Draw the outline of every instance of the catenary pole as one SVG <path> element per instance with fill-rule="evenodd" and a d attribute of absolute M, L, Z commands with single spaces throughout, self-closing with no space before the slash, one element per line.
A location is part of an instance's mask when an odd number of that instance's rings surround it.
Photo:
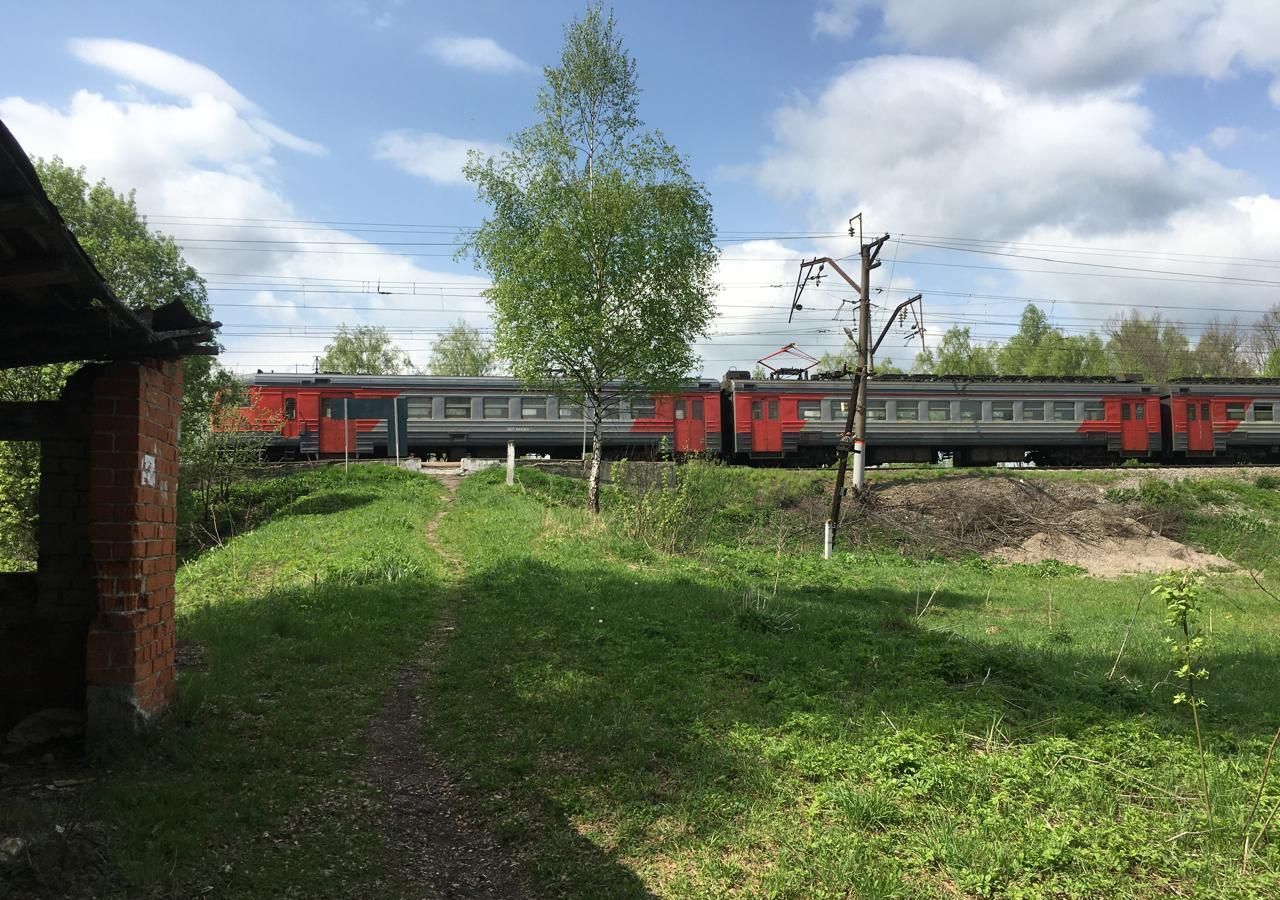
<path fill-rule="evenodd" d="M 878 250 L 883 241 L 863 245 L 861 249 L 861 276 L 862 296 L 859 305 L 858 344 L 858 377 L 856 381 L 856 395 L 854 399 L 855 422 L 853 444 L 853 487 L 855 492 L 861 492 L 865 486 L 866 454 L 866 405 L 867 385 L 872 368 L 870 327 L 870 273 L 873 266 L 873 247 Z M 839 521 L 836 517 L 832 526 Z"/>

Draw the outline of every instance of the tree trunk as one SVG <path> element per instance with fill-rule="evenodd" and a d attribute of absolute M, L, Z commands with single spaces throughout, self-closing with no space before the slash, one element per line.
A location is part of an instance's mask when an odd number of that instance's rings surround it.
<path fill-rule="evenodd" d="M 593 432 L 591 464 L 588 485 L 588 506 L 591 512 L 598 515 L 601 509 L 600 504 L 600 474 L 602 458 L 601 423 L 600 419 L 596 418 L 593 424 Z"/>

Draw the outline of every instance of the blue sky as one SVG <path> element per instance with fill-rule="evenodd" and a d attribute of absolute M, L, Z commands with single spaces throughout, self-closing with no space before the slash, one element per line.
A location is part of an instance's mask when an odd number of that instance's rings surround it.
<path fill-rule="evenodd" d="M 857 252 L 844 230 L 849 215 L 862 210 L 871 229 L 893 233 L 876 280 L 893 302 L 922 289 L 930 341 L 951 324 L 968 324 L 979 338 L 999 338 L 1033 297 L 1069 332 L 1096 328 L 1125 307 L 1163 311 L 1195 333 L 1214 315 L 1247 322 L 1280 299 L 1280 129 L 1280 5 L 1266 0 L 968 3 L 939 0 L 822 0 L 810 3 L 650 1 L 615 6 L 626 47 L 638 60 L 642 116 L 678 146 L 711 193 L 724 245 L 716 338 L 701 346 L 707 374 L 746 364 L 789 340 L 816 354 L 841 342 L 840 294 L 829 281 L 789 327 L 785 318 L 799 258 Z M 31 153 L 61 156 L 137 196 L 155 226 L 176 236 L 208 281 L 232 369 L 307 367 L 339 322 L 382 324 L 423 364 L 434 336 L 459 316 L 485 328 L 484 273 L 451 256 L 458 230 L 484 217 L 457 168 L 467 146 L 493 150 L 531 120 L 543 65 L 556 62 L 564 26 L 583 3 L 417 3 L 385 0 L 316 0 L 310 3 L 130 4 L 49 3 L 16 9 L 0 39 L 0 115 Z M 894 336 L 881 352 L 902 360 L 915 351 Z"/>

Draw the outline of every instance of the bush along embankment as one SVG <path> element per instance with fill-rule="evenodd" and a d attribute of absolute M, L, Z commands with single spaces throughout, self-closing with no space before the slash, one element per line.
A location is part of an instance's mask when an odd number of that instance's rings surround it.
<path fill-rule="evenodd" d="M 578 897 L 1233 897 L 1280 896 L 1280 850 L 1274 819 L 1280 784 L 1269 772 L 1269 747 L 1280 719 L 1280 675 L 1275 646 L 1280 607 L 1238 573 L 1156 583 L 1154 576 L 1098 580 L 1062 563 L 1001 564 L 971 553 L 906 555 L 890 540 L 824 562 L 785 532 L 787 510 L 821 498 L 809 475 L 758 471 L 741 476 L 706 467 L 656 498 L 630 495 L 626 474 L 616 477 L 603 522 L 581 512 L 581 484 L 522 470 L 514 490 L 490 472 L 466 481 L 444 537 L 466 561 L 461 627 L 445 653 L 423 738 L 452 761 L 503 836 L 521 848 L 530 874 L 549 895 Z"/>

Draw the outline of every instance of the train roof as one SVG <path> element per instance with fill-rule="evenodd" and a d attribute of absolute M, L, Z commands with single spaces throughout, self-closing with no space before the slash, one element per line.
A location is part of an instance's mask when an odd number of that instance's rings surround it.
<path fill-rule="evenodd" d="M 1140 394 L 1157 392 L 1159 386 L 1123 376 L 1051 377 L 1009 376 L 965 376 L 913 374 L 909 375 L 874 375 L 868 387 L 876 393 L 909 393 L 915 391 L 969 392 L 986 395 L 1007 392 L 1021 395 L 1030 392 L 1053 394 L 1106 393 Z M 809 393 L 831 395 L 848 392 L 852 384 L 852 379 L 756 379 L 732 377 L 743 373 L 729 372 L 722 383 L 726 391 L 773 393 Z"/>
<path fill-rule="evenodd" d="M 250 386 L 297 387 L 364 388 L 409 391 L 453 390 L 516 391 L 536 390 L 520 379 L 503 376 L 463 377 L 422 375 L 350 375 L 334 373 L 266 373 L 260 372 L 248 377 L 247 382 Z M 715 391 L 719 389 L 719 382 L 710 378 L 686 381 L 686 389 Z M 621 385 L 611 385 L 616 389 L 621 389 Z"/>

